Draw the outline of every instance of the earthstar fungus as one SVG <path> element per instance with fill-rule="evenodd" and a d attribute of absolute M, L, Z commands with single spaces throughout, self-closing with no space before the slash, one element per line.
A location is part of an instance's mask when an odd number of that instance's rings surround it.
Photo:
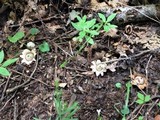
<path fill-rule="evenodd" d="M 37 60 L 35 59 L 36 53 L 36 49 L 35 48 L 31 50 L 27 49 L 24 49 L 22 53 L 23 54 L 19 56 L 22 58 L 21 64 L 22 63 L 24 63 L 28 65 L 32 63 L 32 62 Z"/>

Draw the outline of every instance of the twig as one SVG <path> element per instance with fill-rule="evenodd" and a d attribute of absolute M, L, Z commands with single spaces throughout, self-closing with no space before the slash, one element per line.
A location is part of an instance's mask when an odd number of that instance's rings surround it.
<path fill-rule="evenodd" d="M 127 118 L 127 120 L 130 120 L 136 111 L 142 107 L 140 105 L 138 106 L 134 109 L 132 113 L 130 113 L 130 114 Z"/>
<path fill-rule="evenodd" d="M 17 120 L 17 115 L 18 109 L 16 108 L 18 108 L 17 104 L 18 106 L 16 99 L 14 99 L 14 118 L 12 119 Z"/>
<path fill-rule="evenodd" d="M 158 103 L 159 99 L 158 99 L 154 102 L 153 103 L 149 109 L 146 113 L 144 118 L 147 119 L 147 117 L 154 106 Z"/>
<path fill-rule="evenodd" d="M 6 101 L 6 102 L 2 108 L 0 109 L 0 113 L 10 101 L 11 100 L 13 99 L 16 93 L 16 91 L 8 101 Z"/>
<path fill-rule="evenodd" d="M 138 116 L 144 105 L 142 105 L 135 116 L 130 119 L 131 120 L 136 120 L 134 119 Z"/>
<path fill-rule="evenodd" d="M 145 69 L 146 73 L 146 77 L 148 81 L 148 67 L 152 57 L 152 55 L 150 56 Z M 148 94 L 148 86 L 146 90 L 147 92 Z"/>
<path fill-rule="evenodd" d="M 11 74 L 8 78 L 4 88 L 2 93 L 1 100 L 2 101 L 3 101 L 6 90 L 10 79 Z"/>
<path fill-rule="evenodd" d="M 146 77 L 148 80 L 148 67 L 152 57 L 152 55 L 150 56 L 145 69 L 146 73 Z"/>
<path fill-rule="evenodd" d="M 101 63 L 110 63 L 123 60 L 128 60 L 142 55 L 152 51 L 153 50 L 146 50 L 142 51 L 139 53 L 129 57 L 116 59 L 111 60 L 103 62 Z"/>
<path fill-rule="evenodd" d="M 53 19 L 60 19 L 60 17 L 58 17 L 54 15 L 55 16 L 49 16 L 51 17 L 44 18 L 41 20 L 37 19 L 39 20 L 35 20 L 30 22 L 24 23 L 24 26 L 28 26 L 34 24 L 40 23 L 42 20 L 44 22 L 49 21 Z M 11 28 L 19 27 L 20 25 L 21 24 L 18 24 L 9 26 Z"/>
<path fill-rule="evenodd" d="M 130 114 L 127 118 L 127 120 L 131 120 L 130 119 L 133 115 L 141 106 L 140 105 L 136 107 L 132 113 L 130 113 Z"/>

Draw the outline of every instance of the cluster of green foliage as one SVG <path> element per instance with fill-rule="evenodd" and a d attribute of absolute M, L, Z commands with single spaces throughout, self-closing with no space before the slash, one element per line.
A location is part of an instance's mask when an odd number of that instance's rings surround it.
<path fill-rule="evenodd" d="M 4 52 L 2 49 L 0 52 L 0 75 L 4 76 L 7 77 L 5 76 L 10 76 L 10 73 L 7 68 L 8 66 L 14 63 L 19 59 L 17 58 L 9 59 L 5 61 L 4 60 Z M 4 61 L 4 62 L 3 63 L 3 61 Z"/>
<path fill-rule="evenodd" d="M 76 38 L 77 41 L 82 42 L 85 40 L 85 41 L 81 47 L 80 45 L 80 48 L 77 53 L 78 53 L 83 49 L 86 44 L 87 43 L 91 45 L 93 45 L 95 43 L 93 39 L 94 39 L 95 36 L 99 35 L 100 31 L 100 30 L 104 30 L 106 32 L 110 31 L 112 28 L 116 28 L 117 26 L 113 24 L 109 23 L 116 17 L 116 14 L 114 13 L 109 16 L 106 19 L 106 16 L 101 13 L 98 13 L 99 19 L 100 17 L 100 22 L 96 21 L 96 19 L 92 18 L 94 19 L 88 20 L 86 15 L 85 15 L 82 17 L 81 17 L 77 15 L 77 17 L 76 17 L 78 21 L 79 22 L 71 22 L 72 26 L 78 31 L 79 31 L 79 33 L 77 37 Z M 63 68 L 67 65 L 68 61 L 69 60 L 65 60 L 60 66 L 62 68 Z"/>
<path fill-rule="evenodd" d="M 140 104 L 140 105 L 150 101 L 151 99 L 150 95 L 144 95 L 138 92 L 137 94 L 138 100 L 137 98 L 136 103 Z"/>
<path fill-rule="evenodd" d="M 12 43 L 16 43 L 17 42 L 23 38 L 25 37 L 25 33 L 21 31 L 18 31 L 15 35 L 12 36 L 8 36 L 8 40 Z M 28 35 L 33 36 L 37 35 L 40 31 L 36 28 L 31 28 L 29 31 Z"/>
<path fill-rule="evenodd" d="M 121 113 L 123 117 L 122 120 L 126 120 L 126 115 L 130 113 L 130 111 L 128 106 L 129 100 L 129 98 L 131 87 L 132 86 L 130 82 L 129 81 L 126 85 L 127 89 L 126 95 L 125 106 L 124 104 L 122 110 L 121 108 Z"/>
<path fill-rule="evenodd" d="M 115 84 L 116 88 L 120 89 L 122 86 L 123 85 L 119 82 L 118 82 Z"/>
<path fill-rule="evenodd" d="M 43 43 L 38 46 L 39 50 L 43 53 L 51 51 L 50 50 L 50 48 L 48 42 L 44 41 Z"/>
<path fill-rule="evenodd" d="M 111 14 L 107 19 L 102 13 L 98 13 L 99 19 L 100 17 L 100 22 L 98 23 L 96 23 L 96 19 L 87 20 L 87 16 L 85 14 L 82 18 L 79 16 L 77 16 L 78 22 L 73 23 L 75 22 L 73 22 L 71 23 L 74 28 L 79 31 L 79 36 L 77 38 L 78 41 L 82 42 L 83 40 L 84 39 L 85 39 L 87 43 L 92 44 L 90 45 L 94 44 L 94 42 L 93 38 L 97 35 L 99 35 L 100 29 L 104 28 L 102 29 L 107 32 L 111 29 L 114 28 L 118 27 L 117 26 L 110 23 L 115 17 L 116 15 L 115 13 Z"/>
<path fill-rule="evenodd" d="M 8 36 L 8 40 L 12 43 L 15 43 L 19 41 L 20 40 L 25 37 L 25 33 L 21 31 L 19 31 L 14 35 L 12 36 Z M 39 50 L 43 53 L 51 51 L 50 50 L 49 44 L 45 41 L 37 47 L 39 48 Z M 35 28 L 31 28 L 28 33 L 27 36 L 28 34 L 31 38 L 32 37 L 36 35 L 40 32 L 39 29 Z"/>
<path fill-rule="evenodd" d="M 73 101 L 73 103 L 69 105 L 65 102 L 62 100 L 62 89 L 59 88 L 59 81 L 57 80 L 55 80 L 55 84 L 54 99 L 55 110 L 57 114 L 57 115 L 55 120 L 78 120 L 77 118 L 73 118 L 73 115 L 78 111 L 80 107 L 79 108 L 78 102 Z M 36 120 L 40 120 L 39 118 L 35 118 L 35 117 L 32 119 Z M 51 119 L 50 117 L 49 120 Z"/>
<path fill-rule="evenodd" d="M 79 109 L 78 102 L 75 102 L 75 101 L 70 105 L 68 107 L 68 104 L 62 100 L 62 91 L 63 90 L 59 89 L 59 83 L 57 79 L 55 82 L 55 86 L 54 99 L 55 107 L 57 115 L 56 120 L 79 120 L 75 118 L 73 118 L 73 116 L 77 111 Z"/>
<path fill-rule="evenodd" d="M 126 114 L 127 116 L 130 112 L 128 104 L 129 102 L 130 91 L 132 86 L 130 82 L 126 83 L 126 88 L 127 88 L 126 92 L 126 96 L 125 103 L 122 108 L 121 110 L 118 110 L 116 106 L 117 105 L 120 103 L 115 104 L 114 106 L 118 113 L 120 113 L 122 116 L 122 120 L 126 120 Z M 144 104 L 150 101 L 151 99 L 150 95 L 145 95 L 139 92 L 137 92 L 137 99 L 138 100 L 134 101 L 140 105 Z M 138 116 L 137 120 L 138 119 L 139 120 L 143 120 L 144 117 L 142 116 Z M 119 88 L 121 88 L 121 84 L 117 83 L 116 82 L 116 87 Z M 156 104 L 159 106 L 160 106 L 160 103 Z"/>
<path fill-rule="evenodd" d="M 127 82 L 126 85 L 127 91 L 126 92 L 126 96 L 125 103 L 120 111 L 116 106 L 117 105 L 120 103 L 114 105 L 114 106 L 118 113 L 120 113 L 122 116 L 122 120 L 126 120 L 126 114 L 127 116 L 130 112 L 128 104 L 129 102 L 129 98 L 131 87 L 132 86 L 130 82 Z"/>

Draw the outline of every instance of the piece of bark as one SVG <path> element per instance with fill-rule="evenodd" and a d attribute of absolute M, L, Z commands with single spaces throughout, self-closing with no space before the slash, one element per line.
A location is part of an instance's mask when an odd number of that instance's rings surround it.
<path fill-rule="evenodd" d="M 160 20 L 157 19 L 160 19 L 160 4 L 154 4 L 156 5 L 152 5 L 138 6 L 132 6 L 122 7 L 110 9 L 104 10 L 99 10 L 98 12 L 104 13 L 106 16 L 107 18 L 110 14 L 115 13 L 117 13 L 117 15 L 113 22 L 114 24 L 118 25 L 126 23 L 140 22 L 145 21 L 152 20 L 160 24 Z"/>

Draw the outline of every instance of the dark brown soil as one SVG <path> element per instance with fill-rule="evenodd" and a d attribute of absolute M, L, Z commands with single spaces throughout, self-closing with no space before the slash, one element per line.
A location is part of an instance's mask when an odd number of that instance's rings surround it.
<path fill-rule="evenodd" d="M 59 79 L 61 83 L 67 83 L 67 87 L 63 88 L 63 99 L 69 103 L 73 95 L 76 97 L 76 101 L 79 103 L 80 109 L 74 116 L 80 120 L 97 120 L 97 110 L 101 109 L 101 115 L 104 120 L 121 120 L 122 117 L 115 108 L 115 106 L 120 110 L 125 103 L 126 95 L 126 82 L 131 81 L 130 76 L 130 69 L 148 76 L 148 87 L 140 91 L 137 86 L 132 86 L 130 93 L 129 104 L 130 114 L 125 117 L 129 120 L 136 120 L 140 116 L 144 116 L 144 120 L 154 120 L 155 115 L 160 114 L 160 107 L 157 105 L 160 101 L 160 51 L 151 51 L 140 55 L 131 59 L 121 60 L 118 61 L 118 65 L 115 72 L 107 71 L 104 76 L 100 76 L 85 74 L 86 72 L 90 71 L 91 61 L 98 59 L 95 54 L 105 51 L 107 53 L 111 53 L 113 57 L 119 58 L 120 54 L 114 51 L 113 43 L 120 41 L 132 46 L 135 51 L 134 53 L 127 53 L 128 56 L 132 56 L 145 50 L 140 43 L 132 44 L 124 40 L 125 25 L 119 26 L 118 31 L 118 37 L 114 38 L 103 35 L 103 34 L 95 38 L 95 41 L 99 47 L 87 51 L 83 50 L 80 54 L 76 55 L 71 59 L 67 53 L 71 54 L 71 50 L 75 54 L 78 49 L 71 42 L 75 32 L 75 30 L 71 25 L 65 26 L 68 19 L 69 10 L 73 9 L 74 3 L 67 3 L 55 4 L 57 8 L 52 9 L 52 19 L 44 20 L 43 25 L 40 20 L 34 24 L 35 19 L 27 25 L 24 24 L 25 30 L 34 27 L 38 28 L 41 32 L 35 38 L 34 42 L 37 46 L 45 40 L 48 42 L 51 48 L 50 52 L 44 53 L 38 52 L 35 62 L 30 65 L 21 64 L 21 59 L 15 64 L 9 67 L 9 69 L 12 73 L 10 77 L 0 77 L 0 120 L 33 120 L 33 116 L 39 118 L 42 120 L 48 120 L 50 116 L 54 120 L 56 117 L 53 98 L 54 92 L 54 83 L 55 79 Z M 7 40 L 6 36 L 3 32 L 4 26 L 2 26 L 0 33 L 0 48 L 5 51 L 6 59 L 16 55 L 25 48 L 20 46 L 27 43 L 27 40 L 23 40 L 22 43 L 11 44 Z M 137 91 L 151 96 L 153 99 L 147 103 L 139 105 L 135 102 L 137 98 Z M 151 22 L 145 22 L 143 23 L 138 23 L 132 26 L 140 27 L 142 26 L 154 29 L 160 29 L 159 24 Z M 56 32 L 51 34 L 45 26 L 49 23 L 56 25 L 60 25 L 60 28 L 56 29 Z M 83 6 L 76 9 L 83 11 L 86 14 L 92 13 L 88 6 Z M 27 81 L 30 78 L 29 82 L 16 89 L 11 92 L 9 90 Z M 64 68 L 60 68 L 60 66 L 65 60 L 69 60 L 68 64 Z M 14 34 L 18 27 L 10 27 L 11 35 Z M 119 89 L 114 85 L 119 81 L 123 86 Z M 134 40 L 135 35 L 126 35 L 133 40 Z M 152 35 L 157 35 L 158 32 L 153 32 Z M 50 18 L 47 14 L 44 18 Z"/>

